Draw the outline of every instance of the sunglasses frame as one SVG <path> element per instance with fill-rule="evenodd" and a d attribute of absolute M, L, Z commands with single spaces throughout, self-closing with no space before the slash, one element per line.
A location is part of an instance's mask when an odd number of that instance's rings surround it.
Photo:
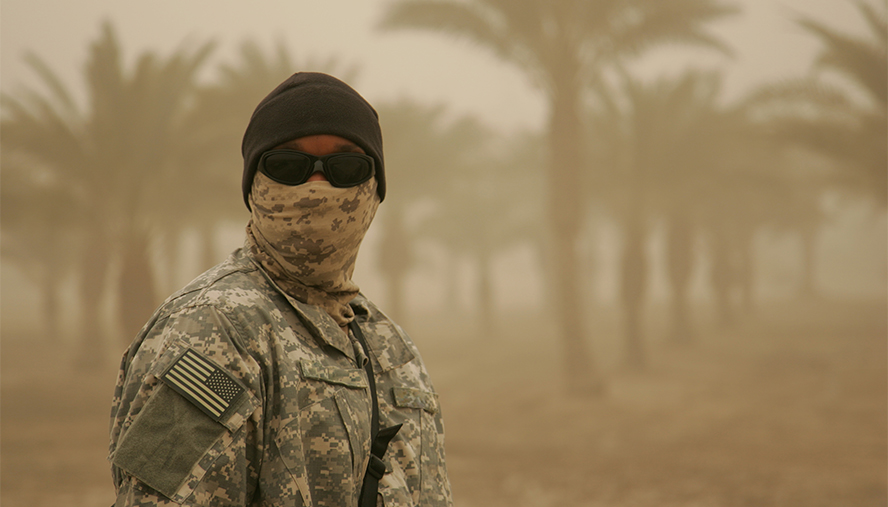
<path fill-rule="evenodd" d="M 348 188 L 357 186 L 369 180 L 375 176 L 375 160 L 366 154 L 350 152 L 341 152 L 318 156 L 296 150 L 286 149 L 277 149 L 264 152 L 261 156 L 258 163 L 258 170 L 274 181 L 289 186 L 297 186 L 306 183 L 314 172 L 318 161 L 322 162 L 320 171 L 331 185 L 337 188 Z M 289 155 L 296 154 L 308 158 L 312 168 L 303 181 L 296 183 L 282 179 L 271 174 L 265 169 L 265 162 L 266 158 L 280 154 L 285 154 Z M 368 176 L 363 178 L 359 181 L 348 184 L 343 184 L 332 177 L 327 161 L 340 157 L 357 157 L 366 161 L 369 163 L 370 169 Z"/>

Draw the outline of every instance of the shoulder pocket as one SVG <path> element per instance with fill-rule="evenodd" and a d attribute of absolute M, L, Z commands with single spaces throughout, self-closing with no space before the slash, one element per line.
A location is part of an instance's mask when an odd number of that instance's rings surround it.
<path fill-rule="evenodd" d="M 111 458 L 112 463 L 174 501 L 183 501 L 215 461 L 233 441 L 233 435 L 260 404 L 255 396 L 228 376 L 228 382 L 211 372 L 203 381 L 197 380 L 197 373 L 187 372 L 192 378 L 187 379 L 182 360 L 194 351 L 188 349 L 160 377 L 161 381 L 131 425 L 123 434 Z M 199 384 L 209 384 L 219 399 L 200 389 Z"/>
<path fill-rule="evenodd" d="M 396 406 L 403 408 L 413 408 L 422 409 L 433 414 L 439 411 L 437 397 L 435 393 L 413 388 L 397 387 L 393 387 L 393 397 Z"/>

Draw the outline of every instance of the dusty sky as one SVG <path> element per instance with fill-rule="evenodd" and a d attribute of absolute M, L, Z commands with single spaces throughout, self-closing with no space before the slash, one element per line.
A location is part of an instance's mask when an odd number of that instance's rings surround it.
<path fill-rule="evenodd" d="M 276 40 L 284 40 L 298 59 L 337 56 L 344 64 L 356 64 L 361 71 L 355 85 L 372 103 L 405 93 L 419 100 L 447 104 L 454 113 L 475 113 L 491 124 L 505 129 L 541 126 L 544 119 L 543 102 L 516 70 L 494 60 L 490 55 L 467 44 L 438 35 L 409 32 L 380 33 L 375 27 L 388 0 L 258 0 L 250 2 L 227 0 L 76 0 L 1 0 L 0 5 L 0 87 L 8 93 L 37 82 L 34 75 L 23 63 L 22 56 L 28 49 L 38 54 L 80 95 L 83 86 L 80 71 L 86 59 L 88 43 L 98 37 L 100 23 L 106 18 L 114 23 L 128 63 L 132 64 L 136 55 L 149 49 L 167 54 L 184 43 L 217 40 L 216 59 L 230 59 L 241 40 L 252 39 L 269 49 Z M 849 32 L 860 32 L 864 26 L 850 0 L 736 0 L 745 12 L 712 26 L 738 53 L 733 60 L 714 54 L 680 50 L 658 51 L 645 59 L 644 71 L 652 75 L 675 72 L 690 66 L 715 66 L 727 70 L 726 97 L 737 96 L 756 84 L 805 74 L 819 46 L 791 20 L 801 13 Z"/>

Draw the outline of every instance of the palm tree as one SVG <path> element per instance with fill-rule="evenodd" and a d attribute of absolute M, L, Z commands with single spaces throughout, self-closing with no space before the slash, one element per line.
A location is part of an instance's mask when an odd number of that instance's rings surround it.
<path fill-rule="evenodd" d="M 729 158 L 725 144 L 736 136 L 736 129 L 716 104 L 720 81 L 717 75 L 688 71 L 676 78 L 646 83 L 622 71 L 619 90 L 603 88 L 602 99 L 593 109 L 590 123 L 597 126 L 596 131 L 608 134 L 590 139 L 589 145 L 599 162 L 612 170 L 601 176 L 590 172 L 586 187 L 596 202 L 606 202 L 622 221 L 624 237 L 621 271 L 621 292 L 627 365 L 641 368 L 645 363 L 645 349 L 641 335 L 642 309 L 649 280 L 645 246 L 654 218 L 661 217 L 667 225 L 667 270 L 673 290 L 671 338 L 676 342 L 690 342 L 692 338 L 688 299 L 688 286 L 691 273 L 694 238 L 705 197 L 725 188 L 718 179 L 721 161 Z"/>
<path fill-rule="evenodd" d="M 820 165 L 811 162 L 811 154 L 830 162 L 832 167 L 820 172 L 806 170 L 803 184 L 798 177 L 791 191 L 794 198 L 782 200 L 772 224 L 780 231 L 791 227 L 802 239 L 803 278 L 800 293 L 809 297 L 816 295 L 814 265 L 816 257 L 815 240 L 822 219 L 817 200 L 820 194 L 828 188 L 837 189 L 870 199 L 883 210 L 888 203 L 888 67 L 888 11 L 884 2 L 867 3 L 862 0 L 855 0 L 855 4 L 870 33 L 864 36 L 844 34 L 810 18 L 800 17 L 796 23 L 821 41 L 823 47 L 808 77 L 764 86 L 745 99 L 745 107 L 754 122 L 782 143 L 780 158 L 788 162 L 781 167 L 785 172 L 795 167 L 810 167 Z M 805 156 L 807 161 L 801 163 L 792 161 Z"/>
<path fill-rule="evenodd" d="M 39 309 L 43 328 L 38 331 L 48 339 L 56 340 L 65 333 L 61 326 L 61 300 L 60 287 L 73 270 L 74 265 L 72 253 L 78 248 L 73 236 L 78 223 L 75 206 L 71 196 L 58 180 L 28 160 L 18 157 L 4 149 L 0 154 L 0 165 L 2 169 L 2 184 L 0 188 L 0 228 L 2 232 L 0 243 L 0 254 L 4 260 L 17 266 L 36 287 L 40 301 Z"/>
<path fill-rule="evenodd" d="M 835 182 L 842 187 L 873 198 L 883 209 L 888 203 L 888 108 L 888 21 L 884 2 L 878 2 L 880 9 L 861 0 L 854 1 L 870 32 L 866 37 L 847 35 L 809 18 L 799 18 L 798 24 L 821 41 L 823 47 L 809 77 L 765 87 L 750 99 L 760 118 L 768 120 L 776 133 L 788 141 L 833 159 L 837 167 Z M 826 79 L 828 75 L 839 76 L 845 82 L 832 84 Z"/>
<path fill-rule="evenodd" d="M 746 102 L 720 106 L 721 75 L 688 70 L 676 78 L 660 79 L 648 84 L 624 72 L 618 88 L 609 90 L 592 110 L 591 123 L 607 134 L 590 139 L 589 145 L 597 163 L 613 168 L 607 175 L 591 174 L 586 184 L 595 201 L 607 203 L 623 221 L 624 252 L 621 270 L 627 364 L 638 368 L 645 364 L 645 349 L 640 330 L 643 304 L 648 278 L 644 247 L 655 219 L 666 226 L 666 273 L 673 289 L 671 342 L 689 344 L 694 340 L 688 289 L 694 264 L 693 257 L 697 238 L 708 235 L 712 268 L 712 281 L 718 313 L 726 324 L 733 316 L 732 293 L 741 292 L 746 308 L 751 307 L 752 241 L 754 232 L 766 224 L 773 224 L 792 214 L 817 218 L 802 204 L 813 201 L 819 187 L 801 186 L 800 182 L 812 180 L 812 175 L 789 170 L 779 155 L 779 145 L 751 117 Z"/>
<path fill-rule="evenodd" d="M 802 271 L 798 292 L 800 296 L 810 298 L 818 296 L 816 280 L 816 245 L 819 232 L 826 217 L 821 206 L 824 194 L 834 188 L 835 183 L 829 174 L 829 164 L 819 155 L 808 151 L 793 149 L 781 137 L 771 136 L 766 126 L 748 119 L 746 132 L 739 133 L 747 141 L 735 159 L 734 172 L 745 177 L 744 181 L 738 181 L 731 193 L 720 196 L 721 202 L 710 202 L 707 209 L 707 224 L 711 237 L 725 245 L 736 245 L 726 252 L 725 259 L 713 258 L 713 269 L 720 265 L 729 273 L 720 280 L 742 293 L 744 310 L 750 310 L 752 306 L 751 287 L 742 285 L 754 275 L 740 276 L 751 269 L 752 241 L 755 232 L 760 231 L 775 235 L 795 235 L 801 240 L 800 264 Z M 722 324 L 732 324 L 737 312 L 730 300 L 722 296 L 717 301 Z M 742 210 L 742 221 L 730 210 Z M 723 287 L 715 294 L 725 294 L 728 287 Z M 744 110 L 742 101 L 737 110 Z"/>
<path fill-rule="evenodd" d="M 493 273 L 494 255 L 511 246 L 529 242 L 538 247 L 542 244 L 542 198 L 539 193 L 542 175 L 537 169 L 545 161 L 539 134 L 520 133 L 502 143 L 485 142 L 488 148 L 467 158 L 463 164 L 452 166 L 452 175 L 438 196 L 439 205 L 436 215 L 424 225 L 425 235 L 436 239 L 454 253 L 474 260 L 478 274 L 478 314 L 481 334 L 488 339 L 499 335 L 493 289 Z"/>
<path fill-rule="evenodd" d="M 91 46 L 85 72 L 89 103 L 87 112 L 80 111 L 61 81 L 35 56 L 28 60 L 50 91 L 49 97 L 31 91 L 23 97 L 4 96 L 3 148 L 47 169 L 70 194 L 81 222 L 78 228 L 84 248 L 80 270 L 81 300 L 84 311 L 82 332 L 86 358 L 95 359 L 101 356 L 100 298 L 112 279 L 113 260 L 120 259 L 122 272 L 116 292 L 123 332 L 132 335 L 152 312 L 157 301 L 149 247 L 155 230 L 164 226 L 157 221 L 168 181 L 183 172 L 174 155 L 186 150 L 180 145 L 189 138 L 182 130 L 184 112 L 193 93 L 195 76 L 213 48 L 209 43 L 192 50 L 181 49 L 164 60 L 152 53 L 142 54 L 131 72 L 124 68 L 116 35 L 110 24 L 105 23 L 101 37 Z"/>
<path fill-rule="evenodd" d="M 619 58 L 636 55 L 653 46 L 665 42 L 684 42 L 722 47 L 719 42 L 703 30 L 703 24 L 735 10 L 712 0 L 675 0 L 668 2 L 644 0 L 476 0 L 467 2 L 454 0 L 402 0 L 393 4 L 382 20 L 383 28 L 414 28 L 437 31 L 464 37 L 494 52 L 502 59 L 518 66 L 545 96 L 549 106 L 547 137 L 549 154 L 547 207 L 552 249 L 551 278 L 556 323 L 560 324 L 569 390 L 579 393 L 598 392 L 601 383 L 594 370 L 584 331 L 579 266 L 576 245 L 581 229 L 583 201 L 580 170 L 582 166 L 584 92 L 595 73 Z"/>
<path fill-rule="evenodd" d="M 472 118 L 459 118 L 454 121 L 447 121 L 444 107 L 420 105 L 405 98 L 397 102 L 382 104 L 378 109 L 385 141 L 387 190 L 385 204 L 380 209 L 381 240 L 378 266 L 387 280 L 389 313 L 402 323 L 407 321 L 404 284 L 407 274 L 418 263 L 413 251 L 414 240 L 426 225 L 415 220 L 414 205 L 430 199 L 443 209 L 454 203 L 448 201 L 446 188 L 467 173 L 466 168 L 478 155 L 488 136 Z"/>

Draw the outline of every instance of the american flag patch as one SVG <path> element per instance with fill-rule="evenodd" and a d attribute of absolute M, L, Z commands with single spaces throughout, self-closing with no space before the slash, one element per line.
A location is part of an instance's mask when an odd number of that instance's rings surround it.
<path fill-rule="evenodd" d="M 161 377 L 167 384 L 182 395 L 215 420 L 219 421 L 232 404 L 245 389 L 227 372 L 223 370 L 194 350 L 188 349 L 175 362 Z"/>

